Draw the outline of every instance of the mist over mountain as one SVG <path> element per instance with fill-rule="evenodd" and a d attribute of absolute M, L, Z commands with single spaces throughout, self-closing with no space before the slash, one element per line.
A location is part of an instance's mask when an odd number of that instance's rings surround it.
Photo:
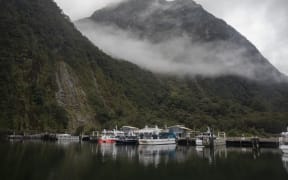
<path fill-rule="evenodd" d="M 206 11 L 198 4 L 191 0 L 177 0 L 173 1 L 159 0 L 127 0 L 122 2 L 97 11 L 89 18 L 76 22 L 77 27 L 95 44 L 108 53 L 115 57 L 119 58 L 126 59 L 146 69 L 162 73 L 178 75 L 201 75 L 209 77 L 217 77 L 225 75 L 235 75 L 251 79 L 265 81 L 285 81 L 288 79 L 271 65 L 249 41 L 230 26 L 222 20 L 215 17 Z M 119 45 L 115 49 L 115 43 Z"/>

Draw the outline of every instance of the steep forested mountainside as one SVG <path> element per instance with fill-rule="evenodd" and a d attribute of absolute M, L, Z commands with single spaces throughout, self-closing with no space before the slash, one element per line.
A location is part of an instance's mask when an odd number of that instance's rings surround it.
<path fill-rule="evenodd" d="M 259 83 L 235 76 L 208 78 L 198 76 L 191 78 L 154 74 L 126 61 L 114 59 L 102 52 L 80 33 L 52 0 L 0 0 L 0 109 L 0 129 L 29 130 L 59 130 L 68 129 L 72 130 L 119 126 L 126 124 L 141 126 L 148 124 L 168 125 L 177 123 L 184 124 L 193 128 L 203 128 L 208 125 L 231 132 L 242 131 L 256 131 L 279 132 L 287 125 L 287 113 L 288 109 L 287 100 L 286 84 L 265 84 Z"/>
<path fill-rule="evenodd" d="M 158 80 L 150 72 L 144 71 L 132 64 L 122 61 L 115 60 L 106 55 L 95 47 L 74 28 L 68 17 L 64 15 L 54 2 L 50 1 L 30 0 L 14 0 L 10 1 L 1 1 L 0 24 L 1 35 L 0 44 L 1 62 L 0 66 L 1 70 L 1 103 L 0 128 L 21 129 L 62 129 L 66 128 L 75 129 L 82 126 L 116 125 L 113 121 L 135 121 L 139 113 L 138 107 L 143 106 L 152 108 L 156 97 L 161 96 L 166 91 Z"/>

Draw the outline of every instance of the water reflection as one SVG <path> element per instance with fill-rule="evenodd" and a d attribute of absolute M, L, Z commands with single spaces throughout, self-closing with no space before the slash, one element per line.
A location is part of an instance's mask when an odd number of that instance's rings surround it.
<path fill-rule="evenodd" d="M 258 152 L 248 148 L 231 148 L 219 147 L 212 149 L 170 145 L 158 146 L 119 146 L 108 144 L 68 143 L 61 143 L 21 142 L 16 143 L 0 144 L 0 153 L 2 156 L 0 163 L 0 167 L 1 179 L 17 180 L 24 179 L 34 180 L 43 179 L 84 179 L 131 180 L 136 178 L 140 180 L 150 180 L 162 178 L 169 180 L 178 177 L 184 179 L 217 179 L 221 180 L 230 179 L 254 179 L 268 180 L 272 179 L 283 180 L 288 178 L 288 156 L 284 155 L 277 149 L 262 149 Z"/>
<path fill-rule="evenodd" d="M 288 174 L 288 154 L 283 154 L 282 157 L 283 166 L 286 170 Z"/>
<path fill-rule="evenodd" d="M 228 148 L 228 149 L 224 146 L 220 146 L 213 149 L 201 147 L 193 147 L 170 145 L 161 145 L 151 146 L 147 145 L 139 146 L 119 146 L 108 144 L 102 144 L 94 147 L 100 150 L 102 157 L 112 157 L 115 161 L 118 158 L 124 157 L 131 161 L 137 161 L 141 164 L 145 166 L 153 166 L 157 168 L 160 164 L 166 165 L 170 162 L 184 163 L 192 158 L 199 158 L 211 165 L 217 165 L 217 159 L 222 161 L 229 158 L 229 153 L 231 154 L 235 153 L 239 154 L 248 155 L 255 160 L 261 158 L 261 154 L 266 154 L 268 153 L 278 155 L 281 153 L 278 149 L 263 149 L 241 148 Z M 288 154 L 282 156 L 283 167 L 285 168 L 288 174 Z"/>
<path fill-rule="evenodd" d="M 220 146 L 213 148 L 213 149 L 201 147 L 196 147 L 196 151 L 198 156 L 204 158 L 202 159 L 207 159 L 210 165 L 211 164 L 216 163 L 216 159 L 219 158 L 224 159 L 222 158 L 226 159 L 227 157 L 227 150 L 225 146 Z"/>
<path fill-rule="evenodd" d="M 230 148 L 228 149 L 224 146 L 220 146 L 213 149 L 201 147 L 191 147 L 171 145 L 155 145 L 151 146 L 147 145 L 133 146 L 117 146 L 113 144 L 100 144 L 96 145 L 91 145 L 91 153 L 100 153 L 103 158 L 112 158 L 113 160 L 117 160 L 117 158 L 125 157 L 127 159 L 131 161 L 135 161 L 136 160 L 143 165 L 146 166 L 152 165 L 156 168 L 160 163 L 167 164 L 170 160 L 179 163 L 183 163 L 188 160 L 192 157 L 196 158 L 200 158 L 207 161 L 211 165 L 217 163 L 217 159 L 227 159 L 229 152 L 236 152 L 244 154 L 249 154 L 253 159 L 257 159 L 261 156 L 261 152 L 273 152 L 273 150 L 271 149 L 254 150 L 250 148 Z M 279 150 L 274 150 L 274 153 L 279 153 Z"/>
<path fill-rule="evenodd" d="M 153 164 L 156 168 L 160 163 L 162 161 L 166 164 L 171 160 L 176 158 L 176 145 L 156 145 L 152 146 L 146 145 L 142 145 L 138 147 L 138 156 L 139 162 L 146 166 Z"/>

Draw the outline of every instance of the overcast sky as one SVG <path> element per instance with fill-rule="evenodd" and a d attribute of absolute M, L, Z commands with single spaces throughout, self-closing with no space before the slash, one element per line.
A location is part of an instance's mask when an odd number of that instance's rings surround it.
<path fill-rule="evenodd" d="M 264 55 L 273 64 L 281 71 L 288 74 L 288 0 L 195 0 L 199 3 L 207 10 L 216 16 L 225 20 L 229 24 L 231 25 L 250 40 Z M 116 3 L 122 0 L 55 0 L 67 15 L 70 16 L 71 20 L 76 20 L 81 18 L 90 16 L 94 11 L 103 7 L 110 3 Z"/>

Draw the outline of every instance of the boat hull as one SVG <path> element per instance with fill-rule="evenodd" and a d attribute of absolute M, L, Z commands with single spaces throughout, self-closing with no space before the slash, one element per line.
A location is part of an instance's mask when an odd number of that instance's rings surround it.
<path fill-rule="evenodd" d="M 80 137 L 78 136 L 74 136 L 67 134 L 56 134 L 56 139 L 59 141 L 80 141 Z"/>
<path fill-rule="evenodd" d="M 139 145 L 165 145 L 172 144 L 176 144 L 176 139 L 139 139 L 138 142 Z"/>
<path fill-rule="evenodd" d="M 98 143 L 103 144 L 108 143 L 106 144 L 111 144 L 116 143 L 116 140 L 114 139 L 100 139 L 102 138 L 98 139 Z"/>
<path fill-rule="evenodd" d="M 137 145 L 138 144 L 138 140 L 136 139 L 126 139 L 124 140 L 116 140 L 116 145 Z"/>
<path fill-rule="evenodd" d="M 210 147 L 210 140 L 208 139 L 203 139 L 205 140 L 199 139 L 197 137 L 196 142 L 196 146 Z M 226 140 L 221 138 L 217 139 L 216 139 L 212 142 L 214 143 L 213 146 L 225 146 L 226 144 Z"/>

